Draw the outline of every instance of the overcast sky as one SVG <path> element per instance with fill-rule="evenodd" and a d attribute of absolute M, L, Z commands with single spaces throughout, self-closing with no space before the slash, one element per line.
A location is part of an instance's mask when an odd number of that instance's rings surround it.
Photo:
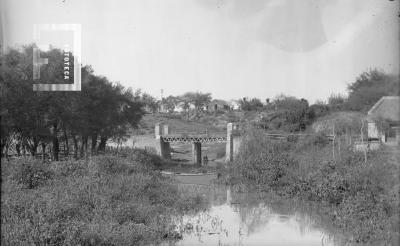
<path fill-rule="evenodd" d="M 15 46 L 33 42 L 33 23 L 77 23 L 82 25 L 82 64 L 91 64 L 97 74 L 105 75 L 110 79 L 134 88 L 140 88 L 158 97 L 162 88 L 165 95 L 178 95 L 188 91 L 211 92 L 214 98 L 233 99 L 244 97 L 272 98 L 281 93 L 306 98 L 312 102 L 317 99 L 325 99 L 333 92 L 345 92 L 347 83 L 352 82 L 361 72 L 377 67 L 391 73 L 399 73 L 399 1 L 379 0 L 212 0 L 122 0 L 118 1 L 94 0 L 1 0 L 2 41 L 7 46 Z M 59 46 L 64 36 L 53 37 L 54 43 Z"/>

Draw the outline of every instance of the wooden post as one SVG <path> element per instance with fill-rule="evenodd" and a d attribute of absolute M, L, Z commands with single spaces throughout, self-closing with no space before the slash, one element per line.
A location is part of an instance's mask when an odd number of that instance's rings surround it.
<path fill-rule="evenodd" d="M 364 161 L 366 164 L 367 160 L 367 150 L 365 146 L 364 148 L 364 139 L 363 134 L 364 124 L 364 120 L 360 120 L 362 121 L 361 130 L 360 129 L 361 133 L 361 140 L 364 151 Z"/>
<path fill-rule="evenodd" d="M 341 158 L 341 146 L 340 148 L 341 142 L 340 144 L 341 140 L 341 135 L 338 135 L 338 149 L 339 161 Z"/>

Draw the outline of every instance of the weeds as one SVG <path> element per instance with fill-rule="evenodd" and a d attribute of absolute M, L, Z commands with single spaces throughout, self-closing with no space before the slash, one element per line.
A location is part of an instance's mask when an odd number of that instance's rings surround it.
<path fill-rule="evenodd" d="M 145 152 L 139 151 L 129 152 L 125 150 L 122 157 L 115 154 L 93 157 L 87 161 L 67 162 L 54 162 L 49 164 L 23 159 L 13 161 L 1 169 L 10 168 L 2 178 L 1 217 L 2 221 L 1 234 L 1 243 L 6 245 L 139 245 L 169 239 L 173 239 L 170 232 L 174 222 L 173 217 L 178 215 L 185 211 L 195 210 L 206 203 L 202 202 L 203 197 L 196 194 L 184 194 L 179 192 L 180 188 L 171 180 L 161 177 L 155 170 L 158 164 L 153 156 L 148 156 Z"/>
<path fill-rule="evenodd" d="M 11 178 L 15 181 L 20 184 L 25 188 L 32 189 L 45 184 L 51 178 L 53 174 L 49 169 L 48 165 L 38 160 L 31 158 L 33 159 L 21 159 L 15 162 L 14 165 Z"/>
<path fill-rule="evenodd" d="M 326 139 L 321 136 L 315 136 L 304 139 L 284 143 L 270 141 L 253 129 L 245 136 L 237 159 L 230 173 L 231 177 L 228 181 L 236 187 L 241 187 L 245 184 L 255 185 L 263 190 L 272 190 L 281 195 L 291 197 L 297 197 L 308 200 L 319 201 L 332 208 L 330 214 L 333 223 L 344 230 L 349 231 L 354 235 L 351 241 L 363 243 L 389 242 L 391 237 L 398 233 L 398 226 L 391 226 L 398 222 L 399 207 L 399 197 L 393 194 L 399 191 L 393 188 L 399 186 L 398 177 L 394 174 L 399 172 L 398 167 L 388 161 L 388 156 L 381 152 L 371 152 L 366 163 L 363 154 L 347 149 L 343 149 L 340 158 L 332 159 L 331 148 Z"/>

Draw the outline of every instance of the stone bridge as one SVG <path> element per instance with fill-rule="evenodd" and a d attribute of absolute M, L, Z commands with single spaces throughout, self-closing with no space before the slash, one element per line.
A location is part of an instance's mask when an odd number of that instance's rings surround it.
<path fill-rule="evenodd" d="M 201 165 L 202 159 L 201 144 L 203 143 L 226 142 L 226 155 L 225 161 L 228 162 L 233 161 L 233 160 L 237 153 L 240 145 L 241 140 L 241 136 L 238 124 L 228 123 L 227 125 L 227 129 L 226 133 L 220 132 L 205 134 L 169 134 L 169 126 L 160 123 L 155 125 L 155 137 L 157 141 L 157 151 L 159 155 L 163 158 L 167 159 L 171 159 L 171 150 L 170 143 L 185 143 L 192 144 L 192 161 L 196 164 Z"/>

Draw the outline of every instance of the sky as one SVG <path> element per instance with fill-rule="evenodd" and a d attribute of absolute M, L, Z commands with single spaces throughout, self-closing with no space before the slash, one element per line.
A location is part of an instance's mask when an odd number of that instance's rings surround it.
<path fill-rule="evenodd" d="M 399 0 L 234 0 L 33 0 L 0 0 L 1 23 L 0 28 L 2 47 L 15 47 L 33 42 L 33 24 L 77 23 L 82 25 L 82 64 L 91 64 L 96 74 L 103 75 L 126 86 L 142 90 L 159 98 L 162 89 L 164 96 L 182 94 L 188 91 L 210 92 L 214 98 L 229 100 L 245 97 L 273 98 L 281 93 L 313 101 L 326 98 L 333 93 L 345 93 L 347 84 L 352 82 L 363 72 L 373 68 L 379 68 L 389 73 L 399 73 Z M 57 34 L 46 37 L 56 46 L 62 46 L 68 35 Z"/>

